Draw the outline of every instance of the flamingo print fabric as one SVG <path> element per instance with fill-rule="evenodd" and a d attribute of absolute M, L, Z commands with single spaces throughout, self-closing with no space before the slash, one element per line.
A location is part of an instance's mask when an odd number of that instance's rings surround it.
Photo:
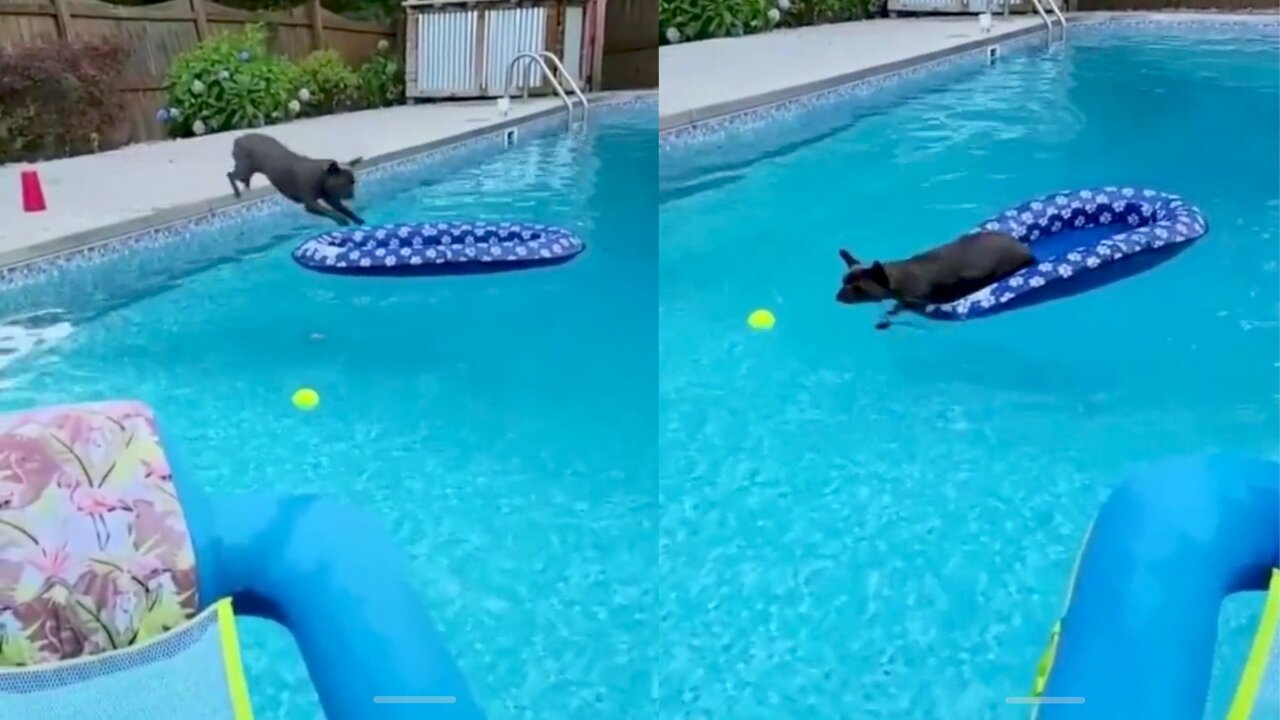
<path fill-rule="evenodd" d="M 0 416 L 0 666 L 26 666 L 97 654 L 137 643 L 176 627 L 195 615 L 198 607 L 195 559 L 191 540 L 150 408 L 138 402 L 122 401 L 44 408 Z"/>

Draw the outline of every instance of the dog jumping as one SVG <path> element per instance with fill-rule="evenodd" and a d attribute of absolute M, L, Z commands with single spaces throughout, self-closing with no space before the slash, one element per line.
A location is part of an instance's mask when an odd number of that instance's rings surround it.
<path fill-rule="evenodd" d="M 343 226 L 354 223 L 362 226 L 365 222 L 343 203 L 354 198 L 356 180 L 354 168 L 362 162 L 362 158 L 356 158 L 345 164 L 329 159 L 315 159 L 300 155 L 290 150 L 273 137 L 259 133 L 250 133 L 237 137 L 232 146 L 233 169 L 226 174 L 237 199 L 241 196 L 240 184 L 249 189 L 252 176 L 261 172 L 284 197 L 302 205 L 307 212 L 331 219 Z"/>
<path fill-rule="evenodd" d="M 901 261 L 862 263 L 844 248 L 838 252 L 847 267 L 835 299 L 840 303 L 853 304 L 891 300 L 895 303 L 876 325 L 876 329 L 888 329 L 891 317 L 905 310 L 921 310 L 927 305 L 953 302 L 1012 275 L 1036 262 L 1030 250 L 1014 237 L 1002 233 L 983 231 L 965 235 L 949 243 Z"/>

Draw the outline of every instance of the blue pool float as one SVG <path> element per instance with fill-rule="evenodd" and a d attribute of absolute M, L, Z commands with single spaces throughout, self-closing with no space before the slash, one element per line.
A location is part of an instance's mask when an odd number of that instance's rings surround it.
<path fill-rule="evenodd" d="M 314 237 L 301 244 L 293 253 L 294 260 L 305 268 L 321 272 L 347 274 L 402 275 L 457 274 L 499 271 L 558 264 L 572 259 L 584 249 L 583 242 L 566 229 L 538 224 L 467 222 L 439 222 L 435 223 L 401 223 L 372 227 L 343 228 Z"/>
<path fill-rule="evenodd" d="M 1052 633 L 1032 693 L 1051 703 L 1038 707 L 1039 720 L 1158 718 L 1162 720 L 1200 720 L 1204 717 L 1222 601 L 1230 594 L 1245 591 L 1267 591 L 1266 606 L 1227 717 L 1232 720 L 1280 715 L 1280 566 L 1280 463 L 1225 454 L 1166 463 L 1129 479 L 1114 490 L 1099 512 L 1086 539 L 1069 589 L 1066 611 Z"/>
<path fill-rule="evenodd" d="M 1007 233 L 1029 246 L 1038 263 L 965 297 L 949 303 L 926 306 L 922 314 L 938 320 L 964 320 L 1067 297 L 1132 276 L 1168 260 L 1207 233 L 1207 223 L 1197 208 L 1175 195 L 1149 189 L 1126 187 L 1106 187 L 1055 193 L 1026 202 L 982 223 L 974 231 L 993 231 Z"/>

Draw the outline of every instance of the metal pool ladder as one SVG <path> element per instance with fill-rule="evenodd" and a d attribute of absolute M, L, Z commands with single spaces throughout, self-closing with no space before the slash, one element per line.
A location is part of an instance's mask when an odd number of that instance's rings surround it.
<path fill-rule="evenodd" d="M 1051 18 L 1045 9 L 1045 3 L 1047 3 L 1053 14 L 1060 22 L 1062 31 L 1060 39 L 1065 42 L 1067 22 L 1065 16 L 1061 11 L 1057 4 L 1056 0 L 1030 0 L 1041 17 L 1045 24 L 1048 35 L 1048 41 L 1052 44 L 1053 36 L 1053 27 Z M 1008 8 L 1009 2 L 1006 0 L 1005 5 L 1006 15 Z"/>
<path fill-rule="evenodd" d="M 559 58 L 548 50 L 538 52 L 522 52 L 515 56 L 508 65 L 503 95 L 499 102 L 500 110 L 505 116 L 509 104 L 515 69 L 523 61 L 530 61 L 536 64 L 565 105 L 568 117 L 568 127 L 571 131 L 574 126 L 574 105 L 557 76 L 562 77 L 581 104 L 582 115 L 581 119 L 584 129 L 587 122 L 588 102 L 578 85 L 566 70 Z M 529 88 L 527 82 L 523 87 L 523 98 L 528 98 Z M 556 71 L 553 71 L 544 60 L 550 60 Z"/>

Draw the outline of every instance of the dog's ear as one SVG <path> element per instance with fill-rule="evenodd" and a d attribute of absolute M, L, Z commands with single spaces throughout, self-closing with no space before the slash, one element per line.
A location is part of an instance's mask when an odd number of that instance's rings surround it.
<path fill-rule="evenodd" d="M 364 162 L 364 158 L 362 156 L 358 156 L 350 161 L 347 166 L 353 169 Z"/>
<path fill-rule="evenodd" d="M 867 269 L 867 278 L 872 282 L 886 289 L 891 289 L 890 280 L 886 270 L 880 261 L 876 261 Z"/>
<path fill-rule="evenodd" d="M 847 267 L 851 268 L 859 264 L 858 262 L 850 252 L 844 249 L 839 249 L 839 257 L 844 261 Z"/>
<path fill-rule="evenodd" d="M 333 175 L 337 174 L 341 172 L 341 167 L 337 161 L 330 161 L 325 170 L 327 174 Z"/>

